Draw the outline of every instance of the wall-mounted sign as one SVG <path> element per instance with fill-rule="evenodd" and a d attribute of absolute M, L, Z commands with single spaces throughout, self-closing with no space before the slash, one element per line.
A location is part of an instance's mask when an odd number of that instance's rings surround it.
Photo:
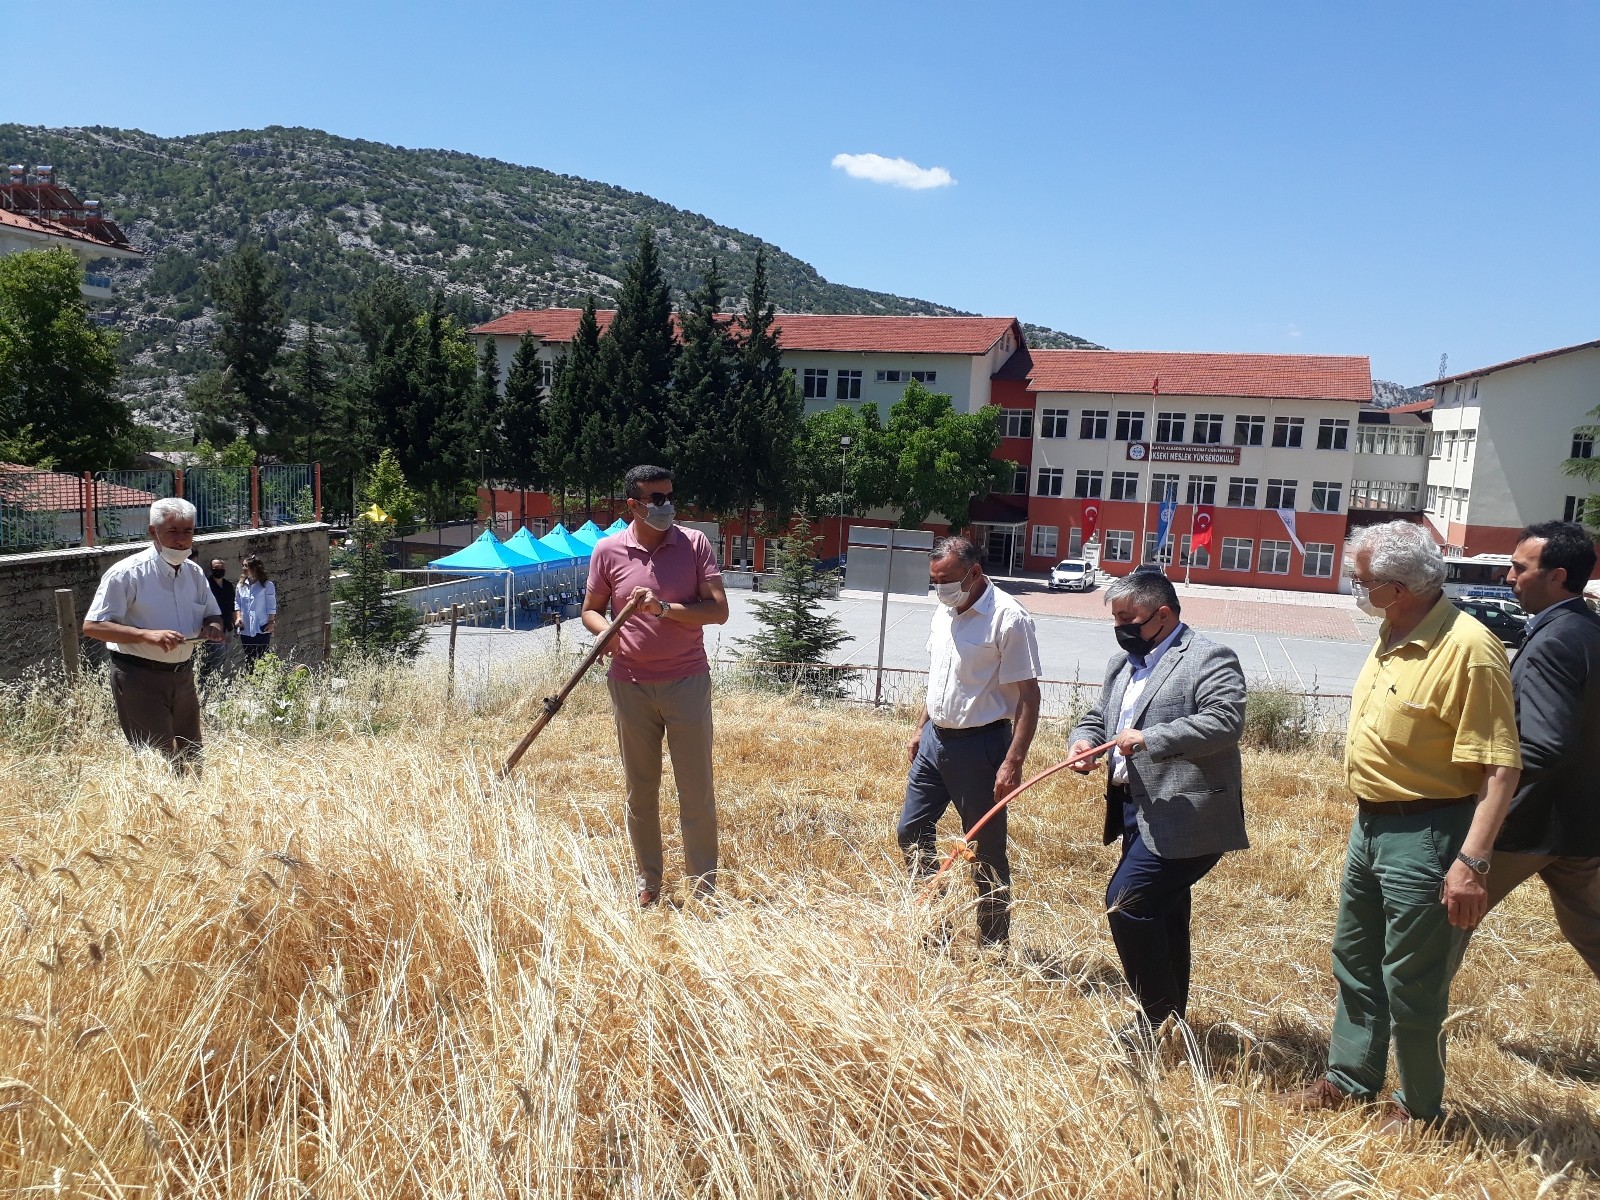
<path fill-rule="evenodd" d="M 1141 442 L 1132 442 L 1127 445 L 1126 459 L 1135 462 L 1168 463 L 1206 465 L 1238 465 L 1240 461 L 1240 448 L 1236 446 L 1201 445 L 1152 444 Z"/>

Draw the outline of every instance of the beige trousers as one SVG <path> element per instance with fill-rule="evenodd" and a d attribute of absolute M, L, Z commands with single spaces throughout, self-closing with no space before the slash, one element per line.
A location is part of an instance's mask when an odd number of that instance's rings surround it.
<path fill-rule="evenodd" d="M 626 824 L 636 863 L 639 888 L 658 894 L 664 869 L 659 810 L 663 734 L 669 751 L 678 794 L 686 874 L 702 894 L 714 890 L 718 858 L 716 805 L 713 780 L 711 690 L 709 673 L 672 681 L 637 683 L 608 679 L 627 791 Z"/>
<path fill-rule="evenodd" d="M 1595 976 L 1600 980 L 1600 858 L 1558 857 L 1497 851 L 1493 856 L 1486 884 L 1491 909 L 1522 883 L 1537 873 L 1543 880 L 1549 892 L 1556 919 L 1563 935 L 1583 959 Z"/>

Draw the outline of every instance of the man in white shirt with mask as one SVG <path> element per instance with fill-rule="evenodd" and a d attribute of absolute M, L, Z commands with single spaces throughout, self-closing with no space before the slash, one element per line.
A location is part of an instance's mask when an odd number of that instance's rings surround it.
<path fill-rule="evenodd" d="M 172 497 L 153 503 L 150 512 L 151 547 L 114 563 L 102 577 L 81 629 L 84 635 L 108 644 L 111 686 L 121 728 L 130 744 L 154 746 L 177 766 L 197 766 L 201 744 L 200 710 L 191 658 L 198 642 L 221 643 L 224 637 L 221 612 L 202 567 L 190 559 L 196 514 L 192 503 Z"/>
<path fill-rule="evenodd" d="M 908 748 L 910 774 L 896 834 L 914 878 L 937 867 L 936 824 L 948 806 L 954 805 L 965 832 L 998 801 L 1018 787 L 1040 714 L 1039 659 L 1033 618 L 1017 602 L 986 579 L 975 544 L 963 537 L 946 537 L 934 545 L 929 573 L 940 603 L 934 615 L 928 647 L 931 657 L 926 703 Z M 1010 936 L 1010 870 L 1006 845 L 1006 809 L 980 831 L 973 848 L 979 937 L 985 945 L 1004 945 Z"/>

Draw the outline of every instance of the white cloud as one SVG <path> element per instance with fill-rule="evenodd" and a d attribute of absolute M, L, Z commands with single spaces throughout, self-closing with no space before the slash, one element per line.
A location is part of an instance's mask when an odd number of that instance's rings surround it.
<path fill-rule="evenodd" d="M 1302 331 L 1295 323 L 1290 323 L 1287 330 L 1287 336 L 1291 339 L 1298 339 L 1302 337 Z"/>
<path fill-rule="evenodd" d="M 832 166 L 843 170 L 852 177 L 897 187 L 918 190 L 952 186 L 956 181 L 945 167 L 924 168 L 904 158 L 888 158 L 874 153 L 860 154 L 839 153 L 832 160 Z"/>

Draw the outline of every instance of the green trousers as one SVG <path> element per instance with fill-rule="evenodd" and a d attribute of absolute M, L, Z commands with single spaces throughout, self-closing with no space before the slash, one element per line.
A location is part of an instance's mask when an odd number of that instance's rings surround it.
<path fill-rule="evenodd" d="M 1467 932 L 1450 925 L 1441 896 L 1444 877 L 1463 843 L 1473 816 L 1474 805 L 1467 803 L 1418 814 L 1358 814 L 1351 831 L 1332 952 L 1338 1002 L 1330 1046 L 1328 1079 L 1343 1092 L 1358 1098 L 1374 1098 L 1382 1089 L 1392 1040 L 1401 1087 L 1395 1098 L 1414 1118 L 1431 1119 L 1440 1114 L 1445 1074 L 1443 1023 L 1448 1011 L 1449 989 Z"/>

